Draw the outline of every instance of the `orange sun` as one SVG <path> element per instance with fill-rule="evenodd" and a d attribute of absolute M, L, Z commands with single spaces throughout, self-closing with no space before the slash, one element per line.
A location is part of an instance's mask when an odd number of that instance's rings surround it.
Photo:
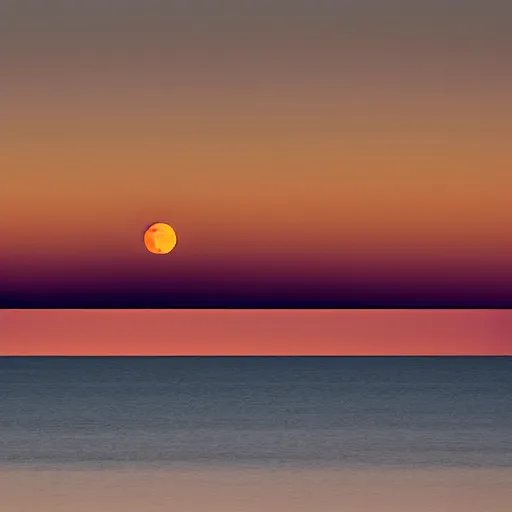
<path fill-rule="evenodd" d="M 168 224 L 159 222 L 151 225 L 146 231 L 144 235 L 144 243 L 148 251 L 154 254 L 161 254 L 159 255 L 167 254 L 173 250 L 177 242 L 176 234 L 173 228 Z"/>

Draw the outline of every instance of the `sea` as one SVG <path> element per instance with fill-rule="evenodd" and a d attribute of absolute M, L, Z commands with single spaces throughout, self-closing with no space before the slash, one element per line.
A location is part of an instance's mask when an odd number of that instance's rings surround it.
<path fill-rule="evenodd" d="M 91 469 L 98 468 L 315 468 L 326 469 L 397 468 L 512 468 L 512 357 L 19 357 L 0 358 L 0 467 Z"/>

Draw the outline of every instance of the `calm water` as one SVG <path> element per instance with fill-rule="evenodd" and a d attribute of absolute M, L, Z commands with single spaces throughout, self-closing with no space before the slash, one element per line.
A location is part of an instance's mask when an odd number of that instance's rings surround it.
<path fill-rule="evenodd" d="M 401 358 L 0 358 L 0 463 L 4 466 L 111 466 L 115 465 L 186 466 L 228 466 L 232 465 L 333 467 L 398 466 L 440 467 L 447 466 L 512 467 L 512 358 Z"/>

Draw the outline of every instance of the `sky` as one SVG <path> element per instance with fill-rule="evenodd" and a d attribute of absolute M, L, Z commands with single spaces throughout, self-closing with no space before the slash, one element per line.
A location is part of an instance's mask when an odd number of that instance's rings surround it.
<path fill-rule="evenodd" d="M 315 1 L 257 0 L 210 2 L 195 0 L 177 2 L 101 0 L 55 1 L 7 0 L 0 2 L 0 133 L 3 142 L 0 157 L 0 308 L 162 308 L 512 307 L 512 151 L 512 72 L 509 63 L 511 3 L 497 0 L 394 1 L 390 0 Z M 147 254 L 141 240 L 145 228 L 156 220 L 171 223 L 179 237 L 176 249 L 166 257 Z"/>
<path fill-rule="evenodd" d="M 426 356 L 512 356 L 512 311 L 506 310 L 222 310 L 71 310 L 13 310 L 0 312 L 0 356 L 276 356 L 390 356 L 395 355 Z"/>

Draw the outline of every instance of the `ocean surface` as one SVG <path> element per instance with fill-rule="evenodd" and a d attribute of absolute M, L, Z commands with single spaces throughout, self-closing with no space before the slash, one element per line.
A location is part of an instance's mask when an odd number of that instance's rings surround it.
<path fill-rule="evenodd" d="M 0 358 L 0 466 L 85 468 L 148 467 L 206 467 L 393 468 L 512 468 L 512 358 L 474 357 L 433 358 L 403 357 L 213 357 L 113 358 Z"/>

